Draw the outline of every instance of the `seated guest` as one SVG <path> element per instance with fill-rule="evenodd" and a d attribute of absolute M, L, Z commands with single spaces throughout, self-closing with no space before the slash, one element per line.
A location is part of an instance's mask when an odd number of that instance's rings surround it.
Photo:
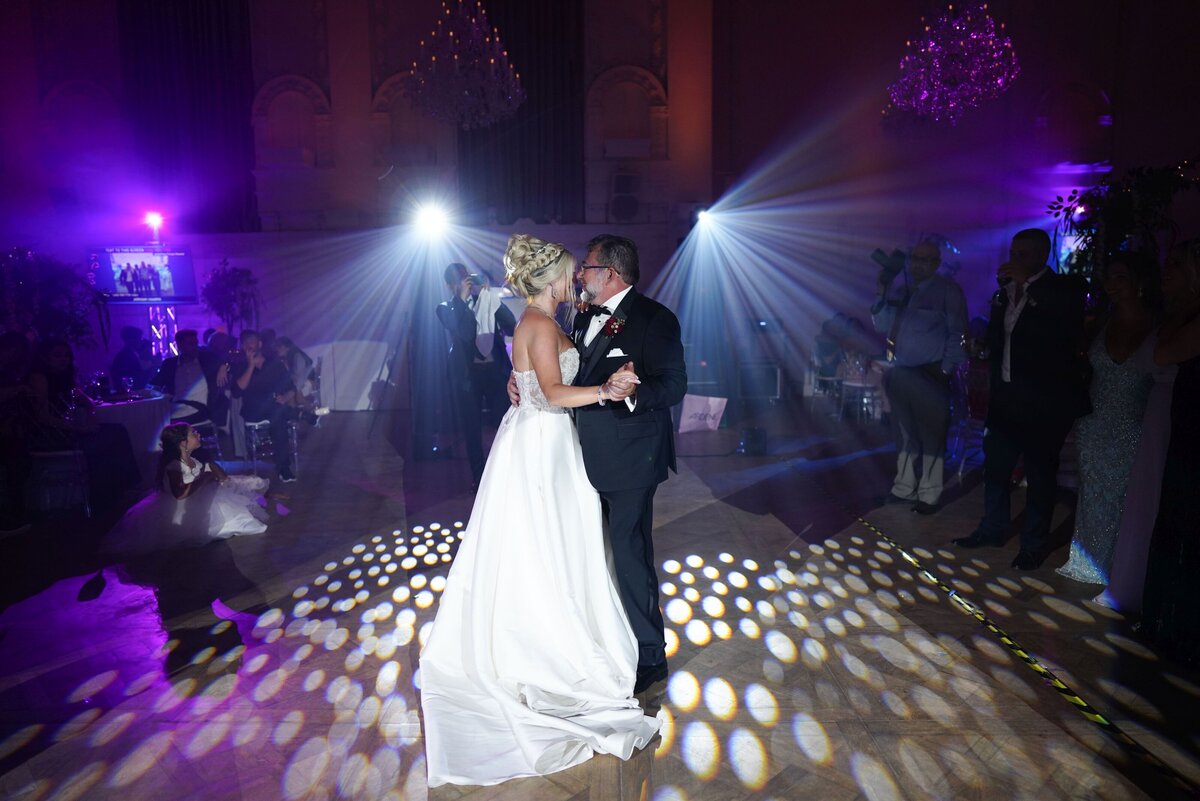
<path fill-rule="evenodd" d="M 227 413 L 227 401 L 223 388 L 228 380 L 228 365 L 217 354 L 200 350 L 196 330 L 182 329 L 176 333 L 175 340 L 178 356 L 165 359 L 151 383 L 175 401 L 171 416 L 171 420 L 192 423 L 210 421 L 219 426 L 224 426 Z"/>
<path fill-rule="evenodd" d="M 139 362 L 141 383 L 136 385 L 135 389 L 140 389 L 148 385 L 150 378 L 156 374 L 163 361 L 162 357 L 154 351 L 153 343 L 148 340 L 144 339 L 137 343 L 135 349 Z"/>
<path fill-rule="evenodd" d="M 1155 263 L 1141 254 L 1125 253 L 1112 257 L 1099 275 L 1112 308 L 1086 352 L 1093 371 L 1089 390 L 1092 412 L 1079 420 L 1076 428 L 1080 489 L 1069 559 L 1057 572 L 1079 582 L 1107 585 L 1132 467 L 1142 429 L 1143 415 L 1153 384 L 1156 310 L 1152 306 L 1158 281 Z"/>
<path fill-rule="evenodd" d="M 263 354 L 268 361 L 275 359 L 276 355 L 275 343 L 277 338 L 276 331 L 272 328 L 263 328 L 258 332 Z"/>
<path fill-rule="evenodd" d="M 114 389 L 120 389 L 128 378 L 130 388 L 140 388 L 146 386 L 146 375 L 143 371 L 142 361 L 138 351 L 138 346 L 143 340 L 143 334 L 141 329 L 134 326 L 124 326 L 119 333 L 124 345 L 114 357 L 110 370 L 110 374 Z"/>
<path fill-rule="evenodd" d="M 242 398 L 242 417 L 245 422 L 269 421 L 276 468 L 281 481 L 286 483 L 297 480 L 291 469 L 291 452 L 287 425 L 302 416 L 310 422 L 315 422 L 316 417 L 310 413 L 303 414 L 295 407 L 296 393 L 286 367 L 277 359 L 267 360 L 262 350 L 262 344 L 258 333 L 252 330 L 243 330 L 240 336 L 242 352 L 231 364 L 232 391 L 234 396 Z"/>
<path fill-rule="evenodd" d="M 288 371 L 293 385 L 297 390 L 300 397 L 305 396 L 304 387 L 309 384 L 314 361 L 288 337 L 280 337 L 275 340 L 275 351 L 278 358 Z"/>
<path fill-rule="evenodd" d="M 815 341 L 815 357 L 817 378 L 827 379 L 836 377 L 840 364 L 845 357 L 840 344 L 846 333 L 847 318 L 844 313 L 839 312 L 823 323 Z"/>
<path fill-rule="evenodd" d="M 36 429 L 32 437 L 32 449 L 46 451 L 76 449 L 84 451 L 89 476 L 90 494 L 94 507 L 117 501 L 122 491 L 139 483 L 140 476 L 128 433 L 123 426 L 115 424 L 97 424 L 94 415 L 94 406 L 77 382 L 73 353 L 68 343 L 62 340 L 47 340 L 40 343 L 34 354 L 33 365 L 26 381 L 31 390 Z"/>
<path fill-rule="evenodd" d="M 229 476 L 217 463 L 203 461 L 197 454 L 201 439 L 195 429 L 184 422 L 166 426 L 161 435 L 162 452 L 155 488 L 129 511 L 105 538 L 101 548 L 104 552 L 127 554 L 203 545 L 215 539 L 265 532 L 267 515 L 257 500 L 269 483 L 266 479 L 250 476 Z"/>

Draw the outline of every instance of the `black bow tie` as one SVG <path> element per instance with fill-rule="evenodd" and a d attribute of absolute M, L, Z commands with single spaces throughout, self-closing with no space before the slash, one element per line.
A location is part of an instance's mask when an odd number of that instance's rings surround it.
<path fill-rule="evenodd" d="M 588 304 L 585 310 L 585 313 L 591 315 L 597 315 L 601 314 L 611 316 L 612 312 L 605 306 L 593 304 Z"/>

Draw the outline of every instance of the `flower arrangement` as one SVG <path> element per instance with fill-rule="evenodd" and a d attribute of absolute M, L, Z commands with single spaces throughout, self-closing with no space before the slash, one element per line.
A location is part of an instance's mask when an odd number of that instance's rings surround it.
<path fill-rule="evenodd" d="M 1200 184 L 1195 160 L 1185 161 L 1178 165 L 1156 168 L 1134 167 L 1118 178 L 1106 178 L 1099 185 L 1087 190 L 1072 190 L 1066 197 L 1058 196 L 1047 205 L 1047 213 L 1056 220 L 1055 237 L 1074 238 L 1076 246 L 1064 266 L 1065 272 L 1090 276 L 1101 264 L 1107 255 L 1124 250 L 1140 250 L 1159 261 L 1161 237 L 1165 237 L 1167 248 L 1178 235 L 1178 226 L 1171 215 L 1175 196 Z"/>
<path fill-rule="evenodd" d="M 625 324 L 625 320 L 614 316 L 609 319 L 605 324 L 602 330 L 604 336 L 612 337 L 620 333 Z"/>

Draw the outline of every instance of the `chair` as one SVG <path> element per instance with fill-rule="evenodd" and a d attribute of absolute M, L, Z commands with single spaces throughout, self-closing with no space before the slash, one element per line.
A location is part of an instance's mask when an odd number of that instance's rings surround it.
<path fill-rule="evenodd" d="M 844 415 L 847 408 L 853 408 L 856 422 L 861 423 L 865 417 L 869 420 L 878 420 L 881 413 L 882 405 L 882 391 L 878 385 L 871 383 L 845 380 L 840 384 L 841 394 L 839 401 L 838 420 L 844 419 Z"/>
<path fill-rule="evenodd" d="M 264 446 L 273 446 L 271 439 L 269 419 L 257 421 L 245 421 L 244 426 L 246 443 L 251 464 L 253 475 L 257 476 L 258 458 Z M 287 430 L 291 452 L 292 472 L 298 474 L 299 469 L 297 424 L 294 420 L 288 422 Z"/>
<path fill-rule="evenodd" d="M 192 426 L 200 436 L 202 446 L 209 449 L 217 460 L 223 459 L 221 448 L 219 433 L 217 425 L 212 420 L 205 420 L 199 422 L 193 423 Z"/>
<path fill-rule="evenodd" d="M 323 364 L 323 356 L 318 356 L 311 368 L 308 381 L 309 385 L 309 391 L 306 396 L 314 407 L 319 407 L 323 406 L 321 394 L 321 376 Z"/>
<path fill-rule="evenodd" d="M 75 449 L 49 451 L 30 451 L 33 461 L 33 471 L 27 484 L 31 494 L 31 507 L 41 510 L 67 508 L 81 501 L 86 517 L 91 518 L 91 509 L 89 487 L 89 477 L 84 451 Z"/>

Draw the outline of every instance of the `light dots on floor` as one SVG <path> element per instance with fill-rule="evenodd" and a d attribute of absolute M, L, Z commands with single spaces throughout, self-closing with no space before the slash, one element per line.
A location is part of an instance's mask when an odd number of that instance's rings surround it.
<path fill-rule="evenodd" d="M 703 781 L 707 781 L 715 777 L 721 762 L 721 754 L 720 741 L 712 727 L 705 722 L 694 721 L 687 724 L 682 733 L 680 750 L 684 762 L 694 775 Z"/>
<path fill-rule="evenodd" d="M 678 651 L 680 643 L 678 636 L 674 630 L 670 628 L 665 628 L 664 635 L 665 644 L 664 653 L 668 659 L 675 656 Z"/>
<path fill-rule="evenodd" d="M 701 603 L 701 607 L 706 615 L 712 618 L 719 618 L 723 616 L 725 612 L 725 605 L 720 599 L 714 596 L 706 596 Z"/>
<path fill-rule="evenodd" d="M 673 672 L 669 677 L 667 684 L 667 696 L 671 704 L 681 712 L 690 712 L 696 709 L 701 699 L 701 687 L 695 676 L 687 670 Z"/>
<path fill-rule="evenodd" d="M 680 598 L 674 598 L 666 604 L 665 613 L 667 618 L 673 623 L 677 625 L 684 625 L 692 618 L 692 609 L 689 603 Z"/>
<path fill-rule="evenodd" d="M 758 723 L 766 728 L 773 728 L 779 721 L 779 704 L 773 693 L 766 687 L 758 683 L 751 683 L 745 687 L 744 692 L 745 705 L 748 712 Z"/>
<path fill-rule="evenodd" d="M 703 690 L 703 700 L 706 707 L 713 716 L 722 721 L 729 721 L 736 717 L 738 710 L 738 698 L 731 684 L 723 678 L 716 677 L 708 680 L 705 684 Z"/>
<path fill-rule="evenodd" d="M 692 644 L 703 647 L 711 641 L 711 632 L 708 626 L 704 621 L 693 619 L 686 624 L 685 631 L 685 635 Z"/>

